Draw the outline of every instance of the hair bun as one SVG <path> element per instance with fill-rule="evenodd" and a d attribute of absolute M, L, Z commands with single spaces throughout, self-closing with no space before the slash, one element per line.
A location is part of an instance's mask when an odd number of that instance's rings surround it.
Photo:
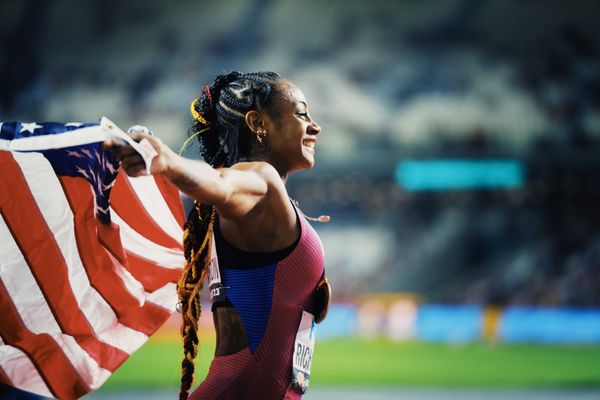
<path fill-rule="evenodd" d="M 211 87 L 213 95 L 218 95 L 221 90 L 228 85 L 233 82 L 237 80 L 243 76 L 243 74 L 237 71 L 233 71 L 223 75 L 218 75 L 215 79 Z"/>

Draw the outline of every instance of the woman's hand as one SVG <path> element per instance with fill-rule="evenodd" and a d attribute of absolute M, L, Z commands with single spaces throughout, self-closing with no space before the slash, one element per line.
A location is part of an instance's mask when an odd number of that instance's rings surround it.
<path fill-rule="evenodd" d="M 103 149 L 112 151 L 120 162 L 127 175 L 134 177 L 145 175 L 146 171 L 146 167 L 142 156 L 138 153 L 129 145 L 113 140 L 108 140 L 103 143 Z M 137 142 L 146 139 L 158 154 L 152 160 L 150 170 L 150 174 L 164 174 L 168 172 L 176 157 L 175 153 L 157 137 L 139 131 L 135 131 L 131 136 Z"/>

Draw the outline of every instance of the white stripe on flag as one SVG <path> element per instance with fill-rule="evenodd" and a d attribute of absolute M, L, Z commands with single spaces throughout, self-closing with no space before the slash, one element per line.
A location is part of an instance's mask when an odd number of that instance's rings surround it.
<path fill-rule="evenodd" d="M 150 176 L 141 176 L 135 178 L 127 177 L 136 195 L 140 200 L 140 202 L 146 209 L 148 213 L 161 228 L 170 236 L 179 243 L 183 240 L 183 230 L 179 225 L 172 212 L 169 208 L 156 183 L 154 177 Z"/>
<path fill-rule="evenodd" d="M 62 348 L 64 352 L 76 368 L 78 373 L 84 382 L 93 390 L 98 388 L 110 377 L 111 372 L 99 366 L 96 361 L 92 358 L 80 347 L 72 336 L 60 334 L 49 334 Z"/>
<path fill-rule="evenodd" d="M 127 269 L 120 265 L 117 265 L 115 271 L 123 283 L 126 289 L 137 301 L 139 306 L 141 306 L 144 304 L 146 296 L 146 292 L 145 292 L 142 284 L 133 277 L 131 273 Z"/>
<path fill-rule="evenodd" d="M 98 339 L 122 350 L 129 354 L 138 349 L 146 340 L 147 336 L 119 323 L 114 312 L 108 304 L 91 285 L 78 252 L 73 223 L 74 217 L 60 183 L 48 161 L 40 153 L 22 153 L 14 152 L 13 156 L 19 165 L 42 214 L 57 243 L 61 243 L 59 247 L 67 266 L 69 282 L 77 303 Z"/>
<path fill-rule="evenodd" d="M 96 142 L 100 142 L 112 138 L 111 132 L 99 125 L 96 125 L 62 133 L 50 135 L 43 135 L 27 137 L 10 140 L 0 139 L 0 150 L 21 151 L 26 151 L 52 149 L 62 148 L 67 147 Z"/>
<path fill-rule="evenodd" d="M 172 292 L 171 288 L 165 290 L 165 287 L 158 289 L 152 293 L 145 292 L 143 285 L 136 280 L 127 269 L 120 266 L 118 266 L 116 270 L 117 275 L 119 276 L 124 283 L 127 290 L 138 302 L 140 306 L 147 302 L 153 303 L 171 312 L 175 311 L 175 307 L 171 305 L 177 300 L 177 294 Z"/>
<path fill-rule="evenodd" d="M 4 345 L 0 339 L 0 357 L 2 370 L 10 380 L 12 384 L 18 387 L 27 388 L 27 390 L 46 397 L 54 397 L 39 374 L 36 368 L 27 355 L 20 350 L 11 346 Z"/>
<path fill-rule="evenodd" d="M 128 251 L 157 265 L 167 268 L 181 270 L 185 263 L 185 259 L 182 250 L 169 249 L 149 240 L 132 229 L 118 214 L 115 210 L 111 208 L 111 220 L 120 226 L 120 234 L 123 247 Z"/>
<path fill-rule="evenodd" d="M 106 117 L 101 117 L 100 124 L 54 134 L 49 134 L 25 137 L 10 140 L 4 139 L 0 139 L 0 150 L 15 151 L 29 151 L 55 149 L 100 142 L 110 139 L 116 139 L 128 143 L 138 150 L 139 144 L 138 144 Z M 139 154 L 143 155 L 143 152 Z"/>
<path fill-rule="evenodd" d="M 9 293 L 12 301 L 19 312 L 21 318 L 29 330 L 34 333 L 55 332 L 61 332 L 61 329 L 55 319 L 26 261 L 6 224 L 5 220 L 0 215 L 0 237 L 6 238 L 0 242 L 0 254 L 2 254 L 2 258 L 0 258 L 0 278 Z"/>
<path fill-rule="evenodd" d="M 178 300 L 177 293 L 177 285 L 174 283 L 168 283 L 168 284 L 158 289 L 151 293 L 147 294 L 147 300 L 164 308 L 173 313 L 176 309 L 176 305 Z"/>

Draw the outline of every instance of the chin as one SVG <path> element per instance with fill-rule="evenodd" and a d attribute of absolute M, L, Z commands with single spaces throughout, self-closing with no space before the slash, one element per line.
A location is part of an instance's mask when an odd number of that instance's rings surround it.
<path fill-rule="evenodd" d="M 314 157 L 309 159 L 305 159 L 305 161 L 303 169 L 312 169 L 314 167 L 315 163 Z"/>
<path fill-rule="evenodd" d="M 291 169 L 290 173 L 291 172 L 296 172 L 304 170 L 312 169 L 315 163 L 315 161 L 314 160 L 304 159 L 303 162 L 298 164 L 295 168 Z"/>

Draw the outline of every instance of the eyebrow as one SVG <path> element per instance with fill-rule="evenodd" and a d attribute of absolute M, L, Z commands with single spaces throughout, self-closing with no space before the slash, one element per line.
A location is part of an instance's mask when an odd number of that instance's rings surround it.
<path fill-rule="evenodd" d="M 307 108 L 308 108 L 308 104 L 306 102 L 302 101 L 295 101 L 296 104 L 301 104 L 305 106 Z"/>

